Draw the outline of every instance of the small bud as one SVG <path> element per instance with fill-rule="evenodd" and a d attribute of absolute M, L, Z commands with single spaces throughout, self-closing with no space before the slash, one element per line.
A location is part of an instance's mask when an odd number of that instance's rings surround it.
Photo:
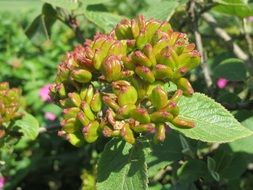
<path fill-rule="evenodd" d="M 85 141 L 87 141 L 89 143 L 95 142 L 96 141 L 98 137 L 98 133 L 99 123 L 97 121 L 93 121 L 88 124 L 89 125 L 84 126 L 83 131 L 83 133 Z"/>
<path fill-rule="evenodd" d="M 143 124 L 148 123 L 150 122 L 150 118 L 149 114 L 146 109 L 142 108 L 138 108 L 134 109 L 131 113 L 131 117 L 136 120 L 140 122 L 141 123 L 145 123 Z"/>
<path fill-rule="evenodd" d="M 121 55 L 125 55 L 127 50 L 127 46 L 126 43 L 122 43 L 121 41 L 115 41 L 114 44 L 113 43 L 109 50 L 107 56 L 109 56 L 114 55 L 112 56 Z"/>
<path fill-rule="evenodd" d="M 136 40 L 136 46 L 140 49 L 142 49 L 148 41 L 148 38 L 146 34 L 145 29 L 144 29 L 140 31 L 139 35 Z"/>
<path fill-rule="evenodd" d="M 136 65 L 142 65 L 146 67 L 151 67 L 152 65 L 152 63 L 146 55 L 141 52 L 141 51 L 138 50 L 136 51 L 132 54 L 132 59 Z"/>
<path fill-rule="evenodd" d="M 121 75 L 121 64 L 122 64 L 119 58 L 120 57 L 115 56 L 111 56 L 109 57 L 103 62 L 102 67 L 102 72 L 105 77 L 105 79 L 109 82 L 114 81 L 120 79 Z"/>
<path fill-rule="evenodd" d="M 152 123 L 148 123 L 146 124 L 140 124 L 135 126 L 131 126 L 131 127 L 133 130 L 134 131 L 137 133 L 149 132 L 153 132 L 155 129 L 155 125 Z"/>
<path fill-rule="evenodd" d="M 177 103 L 170 100 L 168 104 L 163 108 L 161 109 L 164 110 L 170 113 L 175 117 L 178 116 L 179 112 L 179 106 L 178 108 Z"/>
<path fill-rule="evenodd" d="M 133 38 L 131 28 L 131 22 L 129 20 L 125 19 L 126 20 L 122 20 L 121 23 L 118 24 L 115 29 L 115 32 L 117 39 L 121 40 L 124 39 L 131 39 Z"/>
<path fill-rule="evenodd" d="M 179 64 L 180 62 L 180 67 L 185 67 L 189 70 L 191 70 L 198 66 L 200 63 L 200 57 L 201 57 L 199 52 L 194 50 L 194 51 L 189 52 L 181 54 L 178 58 Z"/>
<path fill-rule="evenodd" d="M 120 119 L 121 117 L 121 119 L 125 119 L 130 117 L 130 113 L 136 108 L 136 106 L 132 104 L 129 104 L 125 105 L 119 108 L 117 111 L 116 117 Z"/>
<path fill-rule="evenodd" d="M 146 95 L 147 90 L 148 86 L 148 84 L 146 83 L 137 76 L 134 77 L 133 76 L 130 80 L 132 81 L 131 82 L 137 91 L 138 95 L 139 100 L 140 99 L 143 99 Z"/>
<path fill-rule="evenodd" d="M 80 94 L 78 94 L 74 92 L 72 93 L 68 93 L 68 96 L 71 101 L 75 106 L 79 107 L 81 103 L 81 99 L 79 95 Z"/>
<path fill-rule="evenodd" d="M 94 41 L 92 45 L 92 50 L 95 50 L 99 48 L 104 44 L 107 39 L 108 38 L 104 35 L 101 35 L 99 34 L 95 36 Z M 95 58 L 95 55 L 94 56 Z"/>
<path fill-rule="evenodd" d="M 149 43 L 145 45 L 142 51 L 143 51 L 144 54 L 148 57 L 152 64 L 152 66 L 155 66 L 156 64 L 156 58 L 153 52 L 153 49 L 151 44 Z"/>
<path fill-rule="evenodd" d="M 136 140 L 135 139 L 133 132 L 130 127 L 128 123 L 126 123 L 122 128 L 120 132 L 121 135 L 123 139 L 127 142 L 131 144 L 134 144 Z"/>
<path fill-rule="evenodd" d="M 152 90 L 152 92 L 149 98 L 156 109 L 160 109 L 167 105 L 168 101 L 168 97 L 166 92 L 162 89 L 160 85 L 158 86 Z"/>
<path fill-rule="evenodd" d="M 82 83 L 87 83 L 91 80 L 92 76 L 92 75 L 89 71 L 82 69 L 78 69 L 80 70 L 76 70 L 72 71 L 71 76 L 75 81 Z"/>
<path fill-rule="evenodd" d="M 89 107 L 89 103 L 88 105 L 85 101 L 82 101 L 81 105 L 81 109 L 82 109 L 85 115 L 88 119 L 92 121 L 95 120 L 95 116 L 91 110 L 90 105 Z"/>
<path fill-rule="evenodd" d="M 182 97 L 183 93 L 184 92 L 180 89 L 176 90 L 176 91 L 170 100 L 172 102 L 178 102 L 181 97 Z"/>
<path fill-rule="evenodd" d="M 86 115 L 83 111 L 81 111 L 77 114 L 77 118 L 82 124 L 83 125 L 88 125 L 90 121 Z"/>
<path fill-rule="evenodd" d="M 175 82 L 178 88 L 182 90 L 184 94 L 184 95 L 189 96 L 193 94 L 194 92 L 194 91 L 189 81 L 185 78 L 181 78 Z"/>
<path fill-rule="evenodd" d="M 171 122 L 176 126 L 180 128 L 194 128 L 195 126 L 194 122 L 183 118 L 177 117 L 175 117 Z"/>
<path fill-rule="evenodd" d="M 110 108 L 111 108 L 115 111 L 117 111 L 119 109 L 119 105 L 117 104 L 115 100 L 114 100 L 108 96 L 103 96 L 102 99 L 105 104 Z"/>
<path fill-rule="evenodd" d="M 138 37 L 140 30 L 139 29 L 138 22 L 134 19 L 132 19 L 131 22 L 131 29 L 133 37 L 136 38 Z"/>
<path fill-rule="evenodd" d="M 150 83 L 153 83 L 155 80 L 154 74 L 152 72 L 148 67 L 141 66 L 137 66 L 135 69 L 136 74 L 141 78 L 146 81 Z"/>
<path fill-rule="evenodd" d="M 83 138 L 81 134 L 76 132 L 77 133 L 71 133 L 67 134 L 67 140 L 73 145 L 77 147 L 79 147 L 83 145 L 84 143 L 83 139 L 82 141 Z"/>
<path fill-rule="evenodd" d="M 102 106 L 102 100 L 101 95 L 97 90 L 93 97 L 90 103 L 90 108 L 91 106 L 92 111 L 97 112 L 99 112 L 101 110 Z"/>
<path fill-rule="evenodd" d="M 157 62 L 160 64 L 168 66 L 170 69 L 175 70 L 177 66 L 176 67 L 176 62 L 174 61 L 172 56 L 171 56 L 170 52 L 165 49 L 162 52 L 156 56 L 157 58 Z"/>
<path fill-rule="evenodd" d="M 61 98 L 67 97 L 65 96 L 67 95 L 66 92 L 65 88 L 63 84 L 64 83 L 59 83 L 61 84 L 57 84 L 55 87 L 55 88 L 57 91 L 57 92 Z"/>
<path fill-rule="evenodd" d="M 169 42 L 170 41 L 166 38 L 162 38 L 156 43 L 155 44 L 153 47 L 153 51 L 154 55 L 156 55 L 160 53 L 162 49 L 166 48 L 168 46 Z M 159 35 L 159 32 L 158 33 Z"/>
<path fill-rule="evenodd" d="M 159 64 L 157 64 L 154 69 L 153 71 L 156 79 L 160 79 L 164 80 L 165 79 L 169 79 L 169 80 L 173 79 L 173 74 L 174 76 L 173 70 L 169 67 L 165 65 Z"/>
<path fill-rule="evenodd" d="M 73 133 L 79 130 L 79 126 L 80 127 L 76 121 L 76 120 L 75 118 L 71 118 L 69 119 L 65 120 L 67 119 L 61 121 L 61 125 L 64 131 L 68 133 Z"/>
<path fill-rule="evenodd" d="M 79 92 L 81 100 L 85 100 L 85 99 L 87 92 L 87 87 L 82 87 L 84 88 L 81 88 L 80 92 Z"/>
<path fill-rule="evenodd" d="M 173 119 L 173 115 L 170 113 L 166 111 L 160 110 L 162 111 L 158 111 L 151 113 L 153 114 L 150 114 L 151 121 L 153 121 L 155 123 L 162 123 L 170 121 Z"/>
<path fill-rule="evenodd" d="M 76 107 L 71 107 L 73 108 L 66 108 L 63 110 L 64 116 L 63 114 L 64 119 L 67 119 L 74 118 L 78 115 L 77 114 L 80 110 L 80 109 Z"/>
<path fill-rule="evenodd" d="M 103 44 L 103 48 L 99 49 L 97 49 L 95 50 L 95 54 L 93 60 L 93 64 L 95 69 L 99 70 L 100 69 L 102 64 L 104 60 L 107 56 L 109 48 L 111 47 L 114 42 L 115 41 L 111 39 L 107 39 Z"/>
<path fill-rule="evenodd" d="M 155 143 L 162 142 L 164 141 L 166 137 L 166 133 L 165 126 L 164 124 L 158 124 L 158 126 L 157 126 L 154 138 Z"/>
<path fill-rule="evenodd" d="M 133 62 L 131 57 L 129 56 L 124 56 L 120 59 L 122 59 L 123 64 L 125 68 L 130 70 L 134 70 L 135 66 Z"/>
<path fill-rule="evenodd" d="M 123 79 L 126 79 L 134 75 L 134 71 L 128 70 L 124 70 L 126 71 L 122 71 L 121 74 Z"/>
<path fill-rule="evenodd" d="M 118 97 L 118 104 L 121 106 L 128 104 L 135 104 L 137 100 L 138 96 L 136 89 L 132 86 L 126 81 L 120 80 L 122 81 L 117 81 L 112 83 L 113 90 Z"/>
<path fill-rule="evenodd" d="M 155 33 L 159 28 L 161 24 L 161 23 L 157 21 L 150 19 L 152 20 L 147 21 L 146 28 L 146 34 L 148 41 L 152 41 L 150 40 L 154 37 L 153 36 Z"/>
<path fill-rule="evenodd" d="M 89 85 L 88 90 L 87 88 L 87 92 L 85 98 L 85 102 L 90 105 L 92 99 L 94 94 L 94 89 L 92 85 Z"/>

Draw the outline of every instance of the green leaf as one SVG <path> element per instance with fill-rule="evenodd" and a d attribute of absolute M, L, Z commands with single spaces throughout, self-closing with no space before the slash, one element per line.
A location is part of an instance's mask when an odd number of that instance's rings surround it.
<path fill-rule="evenodd" d="M 58 116 L 61 114 L 62 110 L 60 107 L 54 104 L 48 104 L 43 108 L 43 112 L 48 112 L 56 114 Z"/>
<path fill-rule="evenodd" d="M 182 148 L 178 133 L 174 131 L 170 131 L 166 136 L 165 142 L 156 144 L 151 141 L 151 142 L 147 144 L 147 148 L 145 150 L 145 155 L 148 168 L 148 171 L 149 177 L 154 176 L 158 171 L 166 166 L 167 166 L 178 160 L 180 160 L 183 156 L 182 152 Z"/>
<path fill-rule="evenodd" d="M 180 112 L 180 117 L 189 120 L 194 121 L 195 127 L 191 129 L 184 129 L 170 124 L 170 127 L 182 133 L 186 136 L 190 138 L 200 140 L 206 142 L 213 142 L 222 143 L 229 142 L 252 135 L 253 132 L 248 129 L 244 127 L 235 119 L 231 113 L 226 110 L 223 106 L 203 94 L 198 93 L 194 93 L 193 97 L 182 97 L 179 102 Z"/>
<path fill-rule="evenodd" d="M 208 156 L 207 159 L 207 167 L 209 171 L 215 171 L 216 169 L 216 161 L 212 158 Z"/>
<path fill-rule="evenodd" d="M 15 126 L 18 126 L 20 129 L 20 133 L 21 131 L 24 135 L 24 137 L 32 140 L 36 139 L 39 133 L 39 124 L 36 118 L 31 115 L 27 113 L 25 113 L 25 115 L 21 118 L 23 119 L 18 120 L 15 122 Z"/>
<path fill-rule="evenodd" d="M 251 136 L 246 138 L 240 139 L 229 144 L 230 148 L 235 152 L 244 152 L 249 154 L 253 154 L 253 137 Z M 249 129 L 253 131 L 253 117 L 251 117 L 242 122 L 242 126 L 243 125 Z"/>
<path fill-rule="evenodd" d="M 231 150 L 227 144 L 222 144 L 213 154 L 213 159 L 215 160 L 216 164 L 216 170 L 219 174 L 222 179 L 232 179 L 240 177 L 245 171 L 247 169 L 248 161 L 249 163 L 251 159 L 252 161 L 252 156 L 244 153 L 238 152 L 240 153 L 236 152 L 231 151 Z"/>
<path fill-rule="evenodd" d="M 208 156 L 207 161 L 207 167 L 209 172 L 213 178 L 214 179 L 217 181 L 221 180 L 220 179 L 220 177 L 219 173 L 216 172 L 216 162 L 213 158 Z"/>
<path fill-rule="evenodd" d="M 219 12 L 235 16 L 237 16 L 242 18 L 246 17 L 253 16 L 253 3 L 251 3 L 247 4 L 247 1 L 243 0 L 217 0 L 214 2 L 218 3 L 218 6 L 214 7 L 214 10 Z"/>
<path fill-rule="evenodd" d="M 5 11 L 11 12 L 12 13 L 30 10 L 40 10 L 41 5 L 42 7 L 42 2 L 39 1 L 41 0 L 1 0 L 0 3 L 0 12 Z"/>
<path fill-rule="evenodd" d="M 179 183 L 181 183 L 183 184 L 192 182 L 196 180 L 200 177 L 206 176 L 207 172 L 207 170 L 205 162 L 201 160 L 190 160 L 186 162 L 177 170 L 177 174 L 179 179 Z"/>
<path fill-rule="evenodd" d="M 66 9 L 71 10 L 77 9 L 78 7 L 78 0 L 41 0 L 41 1 L 51 4 L 51 5 Z"/>
<path fill-rule="evenodd" d="M 144 18 L 152 18 L 162 20 L 169 20 L 172 15 L 174 14 L 175 10 L 179 5 L 179 2 L 177 1 L 171 0 L 169 1 L 163 1 L 158 3 L 156 2 L 152 5 L 144 12 L 141 13 L 146 17 Z"/>
<path fill-rule="evenodd" d="M 111 0 L 82 0 L 83 4 L 86 6 L 91 5 L 102 4 L 113 1 Z"/>
<path fill-rule="evenodd" d="M 41 45 L 44 41 L 49 40 L 51 28 L 54 23 L 56 20 L 56 12 L 52 7 L 52 6 L 48 4 L 44 4 L 42 9 L 42 13 L 34 19 L 30 26 L 26 29 L 25 33 L 32 42 L 36 45 Z"/>
<path fill-rule="evenodd" d="M 246 80 L 246 68 L 244 62 L 239 59 L 234 58 L 230 58 L 223 61 L 217 66 L 215 67 L 213 72 L 215 78 L 224 78 L 230 81 L 241 81 Z"/>
<path fill-rule="evenodd" d="M 124 18 L 118 15 L 107 12 L 91 11 L 85 11 L 85 15 L 89 21 L 93 22 L 93 23 L 106 32 L 110 32 L 116 24 L 122 20 Z"/>
<path fill-rule="evenodd" d="M 136 189 L 140 190 L 144 190 L 148 188 L 147 185 L 148 180 L 146 175 L 147 169 L 142 144 L 138 143 L 133 146 L 121 140 L 117 139 L 112 139 L 106 146 L 102 154 L 98 165 L 97 188 L 98 190 L 111 189 L 114 187 L 118 190 L 136 190 Z"/>

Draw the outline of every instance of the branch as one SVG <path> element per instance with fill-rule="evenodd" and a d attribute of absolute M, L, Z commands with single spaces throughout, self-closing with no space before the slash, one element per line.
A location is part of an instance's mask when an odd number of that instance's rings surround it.
<path fill-rule="evenodd" d="M 206 55 L 205 56 L 202 40 L 202 38 L 198 28 L 198 17 L 195 13 L 195 2 L 196 1 L 192 0 L 191 1 L 189 5 L 188 11 L 189 15 L 191 18 L 193 25 L 193 32 L 195 37 L 197 48 L 200 53 L 201 57 L 201 65 L 204 76 L 205 81 L 208 89 L 211 94 L 211 89 L 212 81 L 208 67 Z"/>
<path fill-rule="evenodd" d="M 72 17 L 70 14 L 69 17 L 66 21 L 67 25 L 74 31 L 78 41 L 81 43 L 83 43 L 85 40 L 82 33 L 80 29 L 79 23 L 76 18 L 77 17 Z"/>
<path fill-rule="evenodd" d="M 233 53 L 240 59 L 244 61 L 245 61 L 247 67 L 251 74 L 253 75 L 253 67 L 251 59 L 250 61 L 250 56 L 245 53 L 239 46 L 236 42 L 233 42 L 231 36 L 223 29 L 218 26 L 216 21 L 214 17 L 211 15 L 207 13 L 204 13 L 202 16 L 205 21 L 212 27 L 214 31 L 219 37 L 225 41 L 227 46 L 231 48 L 232 48 Z"/>
<path fill-rule="evenodd" d="M 251 56 L 253 56 L 253 43 L 251 37 L 251 33 L 250 35 L 251 30 L 248 24 L 248 22 L 246 18 L 244 18 L 243 21 L 243 26 L 245 38 L 246 42 L 247 42 L 248 48 L 250 55 Z"/>
<path fill-rule="evenodd" d="M 77 39 L 80 43 L 83 43 L 85 40 L 83 36 L 82 32 L 80 28 L 78 20 L 77 21 L 76 17 L 79 16 L 81 15 L 76 15 L 74 16 L 69 13 L 65 12 L 64 10 L 60 9 L 59 13 L 58 11 L 57 19 L 61 21 L 61 22 L 65 24 L 72 29 L 75 33 L 75 35 Z"/>

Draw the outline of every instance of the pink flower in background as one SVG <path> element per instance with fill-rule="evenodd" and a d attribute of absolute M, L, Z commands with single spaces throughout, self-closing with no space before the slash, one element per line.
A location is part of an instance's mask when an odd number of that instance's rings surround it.
<path fill-rule="evenodd" d="M 51 85 L 52 84 L 47 84 L 41 88 L 39 92 L 39 95 L 42 101 L 51 101 L 51 99 L 49 95 L 49 91 L 50 93 L 49 89 Z"/>
<path fill-rule="evenodd" d="M 53 113 L 49 112 L 46 112 L 44 116 L 45 118 L 46 119 L 50 121 L 54 121 L 55 120 L 57 116 Z"/>
<path fill-rule="evenodd" d="M 226 87 L 228 82 L 228 80 L 224 78 L 221 78 L 217 80 L 217 84 L 218 88 L 222 89 Z"/>
<path fill-rule="evenodd" d="M 4 177 L 0 177 L 0 190 L 3 190 L 4 186 L 6 182 L 6 178 Z"/>
<path fill-rule="evenodd" d="M 253 22 L 253 16 L 249 16 L 251 17 L 248 17 L 248 21 Z"/>

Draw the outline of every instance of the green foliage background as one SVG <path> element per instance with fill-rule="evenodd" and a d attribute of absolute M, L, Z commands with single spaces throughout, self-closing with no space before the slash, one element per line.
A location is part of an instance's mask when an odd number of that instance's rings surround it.
<path fill-rule="evenodd" d="M 149 189 L 153 190 L 164 189 L 178 189 L 183 190 L 190 189 L 242 189 L 249 190 L 253 188 L 253 175 L 252 171 L 253 153 L 253 135 L 243 138 L 248 132 L 246 128 L 253 131 L 253 80 L 252 71 L 247 64 L 253 64 L 252 53 L 253 18 L 247 18 L 253 15 L 253 2 L 240 0 L 195 0 L 195 9 L 197 28 L 201 34 L 208 67 L 213 84 L 207 88 L 202 68 L 198 68 L 189 75 L 194 88 L 198 92 L 206 94 L 229 109 L 230 113 L 225 110 L 219 105 L 212 110 L 205 106 L 212 103 L 205 95 L 195 94 L 191 102 L 187 104 L 185 99 L 181 100 L 182 114 L 188 117 L 193 117 L 199 125 L 205 125 L 204 132 L 197 128 L 192 132 L 180 130 L 169 132 L 164 144 L 153 144 L 145 139 L 132 147 L 128 144 L 114 139 L 105 146 L 109 139 L 101 139 L 94 144 L 87 144 L 81 148 L 75 148 L 63 139 L 57 136 L 57 131 L 53 126 L 58 126 L 61 115 L 61 109 L 49 102 L 43 102 L 39 96 L 39 90 L 46 84 L 52 83 L 55 77 L 56 68 L 65 52 L 69 51 L 82 40 L 70 24 L 64 19 L 67 14 L 76 17 L 83 38 L 91 38 L 97 31 L 108 32 L 119 21 L 124 17 L 132 18 L 139 14 L 143 14 L 148 18 L 154 18 L 164 20 L 169 20 L 175 31 L 181 31 L 187 33 L 191 41 L 195 41 L 194 30 L 194 25 L 188 13 L 190 2 L 183 0 L 76 0 L 1 0 L 0 5 L 0 81 L 9 81 L 11 86 L 22 88 L 26 111 L 33 115 L 37 120 L 33 122 L 31 126 L 24 122 L 20 124 L 27 134 L 18 142 L 14 139 L 0 150 L 0 174 L 8 179 L 4 189 L 48 189 L 52 190 L 63 189 L 76 189 L 89 190 L 96 189 L 95 184 L 97 180 L 97 189 L 112 189 L 117 186 L 117 189 Z M 217 22 L 217 26 L 231 36 L 231 41 L 237 44 L 249 57 L 249 61 L 242 60 L 234 53 L 231 45 L 219 38 L 213 27 L 201 16 L 204 12 L 213 16 Z M 216 125 L 212 122 L 215 118 L 207 118 L 200 114 L 194 117 L 194 112 L 202 109 L 202 113 L 213 112 L 222 113 L 225 119 L 223 123 Z M 217 88 L 216 81 L 220 78 L 226 78 L 229 82 L 225 89 Z M 46 112 L 51 112 L 57 115 L 57 120 L 49 121 L 43 117 Z M 33 135 L 30 126 L 40 128 Z M 28 139 L 29 135 L 35 136 L 37 140 Z M 50 130 L 41 133 L 41 128 Z M 239 122 L 231 118 L 231 113 Z M 225 144 L 219 144 L 223 142 L 230 142 Z M 100 157 L 99 167 L 97 164 Z"/>

